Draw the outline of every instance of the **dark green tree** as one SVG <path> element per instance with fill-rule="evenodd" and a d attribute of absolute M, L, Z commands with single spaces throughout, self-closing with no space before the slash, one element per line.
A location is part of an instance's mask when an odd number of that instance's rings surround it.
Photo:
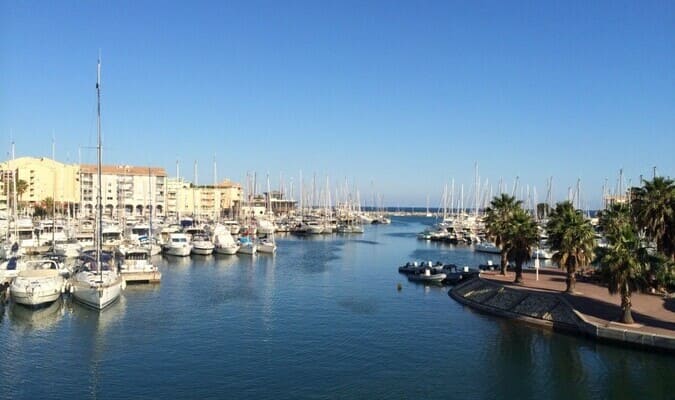
<path fill-rule="evenodd" d="M 524 263 L 530 260 L 533 248 L 537 245 L 539 237 L 538 234 L 538 227 L 531 214 L 519 207 L 512 214 L 508 224 L 507 232 L 504 238 L 505 246 L 508 250 L 508 258 L 515 262 L 515 283 L 522 283 L 523 279 L 522 274 L 522 267 Z"/>
<path fill-rule="evenodd" d="M 632 190 L 632 198 L 631 205 L 635 219 L 640 229 L 643 229 L 645 234 L 648 239 L 654 241 L 658 250 L 672 261 L 675 261 L 675 183 L 670 179 L 662 177 L 656 177 L 649 181 L 644 181 L 643 186 Z"/>
<path fill-rule="evenodd" d="M 515 211 L 519 209 L 522 202 L 515 199 L 515 197 L 504 193 L 494 197 L 486 211 L 485 223 L 487 236 L 490 240 L 494 241 L 496 245 L 501 248 L 500 255 L 500 270 L 502 275 L 506 275 L 506 270 L 508 263 L 508 256 L 509 250 L 505 242 L 505 236 L 508 232 L 511 219 Z"/>
<path fill-rule="evenodd" d="M 590 264 L 593 258 L 593 251 L 595 247 L 595 235 L 591 223 L 584 216 L 580 210 L 575 210 L 571 202 L 567 201 L 558 203 L 552 212 L 547 223 L 548 241 L 553 252 L 553 260 L 559 267 L 566 269 L 566 292 L 570 293 L 574 292 L 576 280 L 575 275 L 578 268 Z"/>

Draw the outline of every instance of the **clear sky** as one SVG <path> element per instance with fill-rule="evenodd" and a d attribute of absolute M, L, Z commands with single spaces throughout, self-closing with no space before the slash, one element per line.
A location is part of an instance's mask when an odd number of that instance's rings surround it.
<path fill-rule="evenodd" d="M 437 207 L 444 186 L 453 180 L 470 192 L 476 163 L 482 183 L 515 182 L 536 187 L 540 202 L 545 197 L 547 179 L 552 176 L 555 199 L 560 201 L 581 178 L 582 196 L 587 206 L 598 207 L 604 182 L 615 188 L 620 168 L 635 185 L 642 173 L 675 176 L 675 1 L 524 1 L 183 1 L 4 1 L 0 2 L 0 142 L 5 158 L 14 139 L 17 156 L 51 156 L 54 136 L 57 160 L 70 163 L 95 161 L 96 123 L 96 58 L 102 53 L 102 104 L 105 163 L 159 166 L 174 176 L 178 159 L 182 176 L 192 180 L 195 160 L 198 164 L 199 183 L 212 183 L 214 157 L 219 177 L 243 182 L 247 172 L 269 173 L 274 187 L 282 174 L 288 188 L 292 176 L 297 194 L 300 170 L 307 185 L 315 173 L 318 181 L 355 183 L 366 200 L 375 192 L 390 206 L 425 205 L 427 194 Z"/>

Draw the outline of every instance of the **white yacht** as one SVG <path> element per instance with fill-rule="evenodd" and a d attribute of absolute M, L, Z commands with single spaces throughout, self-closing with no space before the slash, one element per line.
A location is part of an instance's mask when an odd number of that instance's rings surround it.
<path fill-rule="evenodd" d="M 213 253 L 215 247 L 213 243 L 209 237 L 205 232 L 201 232 L 197 233 L 193 233 L 191 241 L 192 247 L 191 254 L 204 255 L 209 255 Z"/>
<path fill-rule="evenodd" d="M 255 255 L 257 252 L 257 246 L 255 242 L 251 240 L 251 238 L 247 236 L 244 236 L 239 238 L 240 247 L 238 251 L 239 254 Z"/>
<path fill-rule="evenodd" d="M 122 242 L 123 230 L 119 225 L 115 224 L 109 224 L 103 226 L 102 237 L 102 245 L 113 248 L 120 245 Z"/>
<path fill-rule="evenodd" d="M 15 255 L 4 261 L 0 262 L 0 284 L 7 282 L 11 282 L 15 278 L 17 277 L 19 272 L 24 269 L 25 263 L 21 256 Z"/>
<path fill-rule="evenodd" d="M 185 257 L 190 255 L 192 249 L 192 245 L 190 244 L 188 236 L 183 233 L 177 232 L 175 233 L 170 233 L 168 240 L 163 246 L 164 253 L 168 255 Z"/>
<path fill-rule="evenodd" d="M 18 275 L 12 282 L 10 286 L 10 296 L 16 303 L 34 307 L 48 304 L 55 301 L 60 297 L 64 290 L 66 281 L 63 276 L 66 272 L 61 270 L 61 266 L 53 260 L 45 259 L 27 261 L 24 269 L 19 271 Z"/>
<path fill-rule="evenodd" d="M 325 228 L 323 224 L 322 224 L 318 221 L 311 220 L 306 222 L 304 226 L 305 228 L 305 232 L 308 234 L 320 234 L 324 233 Z"/>
<path fill-rule="evenodd" d="M 257 252 L 261 253 L 265 253 L 272 254 L 276 252 L 277 246 L 275 240 L 274 233 L 269 235 L 258 239 L 256 244 L 257 246 Z"/>
<path fill-rule="evenodd" d="M 214 231 L 214 251 L 218 254 L 224 254 L 231 255 L 235 254 L 239 251 L 240 245 L 235 241 L 230 232 L 230 229 L 221 225 L 217 225 Z"/>
<path fill-rule="evenodd" d="M 111 256 L 100 253 L 100 263 L 95 259 L 90 257 L 81 264 L 70 283 L 70 291 L 74 299 L 81 303 L 96 309 L 103 309 L 116 301 L 120 296 L 125 284 L 124 280 L 114 269 L 111 265 Z"/>
<path fill-rule="evenodd" d="M 70 291 L 76 301 L 99 310 L 103 309 L 119 299 L 122 291 L 126 284 L 120 275 L 111 266 L 112 256 L 105 256 L 101 250 L 103 239 L 103 233 L 101 229 L 97 229 L 96 234 L 95 249 L 93 257 L 85 254 L 83 258 L 84 262 L 77 269 L 75 275 L 70 281 Z M 98 106 L 97 111 L 97 157 L 98 199 L 102 199 L 102 185 L 101 128 L 100 101 L 100 59 L 97 71 L 97 82 L 96 86 Z M 97 204 L 96 221 L 103 221 L 102 204 Z"/>
<path fill-rule="evenodd" d="M 274 221 L 269 219 L 261 218 L 262 219 L 257 219 L 256 224 L 257 222 L 257 233 L 266 235 L 275 233 L 276 231 L 276 225 Z"/>
<path fill-rule="evenodd" d="M 161 274 L 157 266 L 153 265 L 150 260 L 150 251 L 146 248 L 141 246 L 137 246 L 125 249 L 120 266 L 120 272 L 126 283 L 127 282 L 142 282 L 155 283 L 161 281 Z"/>
<path fill-rule="evenodd" d="M 61 255 L 68 258 L 74 258 L 78 257 L 83 249 L 82 244 L 74 238 L 72 239 L 62 240 L 56 239 L 53 245 L 53 249 L 54 253 Z"/>
<path fill-rule="evenodd" d="M 238 235 L 241 230 L 241 226 L 238 221 L 232 220 L 227 220 L 220 223 L 229 229 L 231 234 L 234 235 Z"/>
<path fill-rule="evenodd" d="M 478 252 L 481 252 L 495 254 L 500 254 L 501 252 L 501 248 L 495 245 L 494 243 L 490 242 L 480 242 L 475 245 L 474 250 Z"/>

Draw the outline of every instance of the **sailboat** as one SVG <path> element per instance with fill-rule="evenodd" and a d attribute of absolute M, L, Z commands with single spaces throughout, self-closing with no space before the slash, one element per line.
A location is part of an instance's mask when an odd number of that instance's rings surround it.
<path fill-rule="evenodd" d="M 106 308 L 120 298 L 121 292 L 125 285 L 123 278 L 118 274 L 113 265 L 112 254 L 104 256 L 101 248 L 102 244 L 102 233 L 103 229 L 102 214 L 103 207 L 102 202 L 102 180 L 101 176 L 102 162 L 100 97 L 100 72 L 101 66 L 99 58 L 97 66 L 97 81 L 96 85 L 97 97 L 97 172 L 98 180 L 95 252 L 91 255 L 84 255 L 82 264 L 78 268 L 71 282 L 70 290 L 75 300 L 83 304 L 99 310 Z"/>

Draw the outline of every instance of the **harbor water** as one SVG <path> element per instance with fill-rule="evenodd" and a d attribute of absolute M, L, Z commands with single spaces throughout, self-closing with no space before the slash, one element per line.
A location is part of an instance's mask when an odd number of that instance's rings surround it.
<path fill-rule="evenodd" d="M 0 307 L 0 399 L 126 399 L 131 398 L 240 399 L 404 399 L 667 399 L 675 394 L 675 361 L 672 356 L 607 345 L 477 313 L 451 300 L 447 288 L 413 283 L 397 272 L 397 266 L 413 260 L 433 260 L 473 266 L 498 257 L 473 252 L 470 247 L 419 241 L 415 235 L 433 220 L 420 217 L 395 217 L 390 225 L 367 226 L 364 235 L 279 236 L 276 255 L 154 258 L 163 275 L 160 285 L 129 285 L 118 302 L 100 313 L 83 307 L 66 298 L 46 308 L 33 310 L 9 303 Z"/>

